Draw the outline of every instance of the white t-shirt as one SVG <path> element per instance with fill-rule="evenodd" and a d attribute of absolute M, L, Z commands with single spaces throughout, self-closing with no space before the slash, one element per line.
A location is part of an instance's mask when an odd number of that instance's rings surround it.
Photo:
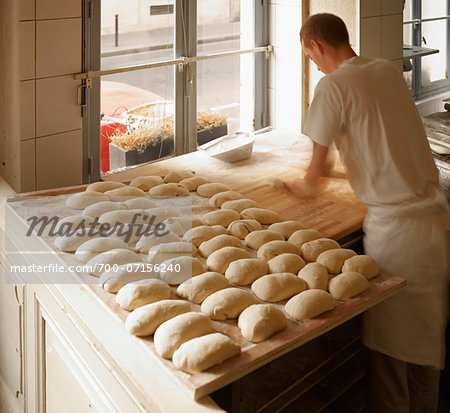
<path fill-rule="evenodd" d="M 432 186 L 439 185 L 438 171 L 435 165 L 421 120 L 406 84 L 401 74 L 393 64 L 383 59 L 371 59 L 355 56 L 345 62 L 334 72 L 322 78 L 316 87 L 313 100 L 308 111 L 303 133 L 320 145 L 329 146 L 334 141 L 347 171 L 349 181 L 358 198 L 369 207 L 392 206 L 426 196 Z"/>

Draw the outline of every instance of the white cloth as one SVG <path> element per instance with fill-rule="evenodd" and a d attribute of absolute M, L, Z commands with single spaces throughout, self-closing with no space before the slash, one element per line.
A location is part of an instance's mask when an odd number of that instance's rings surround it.
<path fill-rule="evenodd" d="M 450 216 L 448 203 L 438 183 L 438 172 L 432 157 L 420 117 L 401 74 L 395 66 L 385 60 L 354 57 L 341 65 L 339 69 L 321 79 L 317 86 L 305 123 L 304 133 L 320 145 L 328 146 L 334 141 L 346 168 L 350 184 L 358 197 L 370 209 L 364 224 L 366 253 L 375 259 L 383 271 L 405 277 L 408 285 L 403 290 L 366 313 L 363 339 L 369 348 L 406 362 L 442 368 L 445 354 L 445 325 L 447 317 L 448 249 L 446 237 Z"/>

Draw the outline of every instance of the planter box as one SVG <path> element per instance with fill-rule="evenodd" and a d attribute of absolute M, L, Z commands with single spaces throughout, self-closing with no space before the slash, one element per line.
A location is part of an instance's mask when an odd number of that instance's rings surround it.
<path fill-rule="evenodd" d="M 225 124 L 220 126 L 211 128 L 206 130 L 198 131 L 197 134 L 197 142 L 199 146 L 204 144 L 212 140 L 222 136 L 227 135 L 227 124 Z"/>

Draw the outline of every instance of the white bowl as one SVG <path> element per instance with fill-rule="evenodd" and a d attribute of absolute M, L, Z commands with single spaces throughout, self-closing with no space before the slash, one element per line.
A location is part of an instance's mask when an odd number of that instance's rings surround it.
<path fill-rule="evenodd" d="M 227 135 L 198 147 L 210 156 L 223 161 L 232 163 L 249 158 L 251 156 L 255 139 L 247 133 L 238 132 L 238 133 L 231 135 Z"/>

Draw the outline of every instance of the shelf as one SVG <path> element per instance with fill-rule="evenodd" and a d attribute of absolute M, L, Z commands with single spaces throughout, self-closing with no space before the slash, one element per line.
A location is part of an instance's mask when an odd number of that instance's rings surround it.
<path fill-rule="evenodd" d="M 439 53 L 439 49 L 434 49 L 417 46 L 407 45 L 403 45 L 403 58 L 408 59 L 412 59 L 421 57 L 433 54 Z"/>

